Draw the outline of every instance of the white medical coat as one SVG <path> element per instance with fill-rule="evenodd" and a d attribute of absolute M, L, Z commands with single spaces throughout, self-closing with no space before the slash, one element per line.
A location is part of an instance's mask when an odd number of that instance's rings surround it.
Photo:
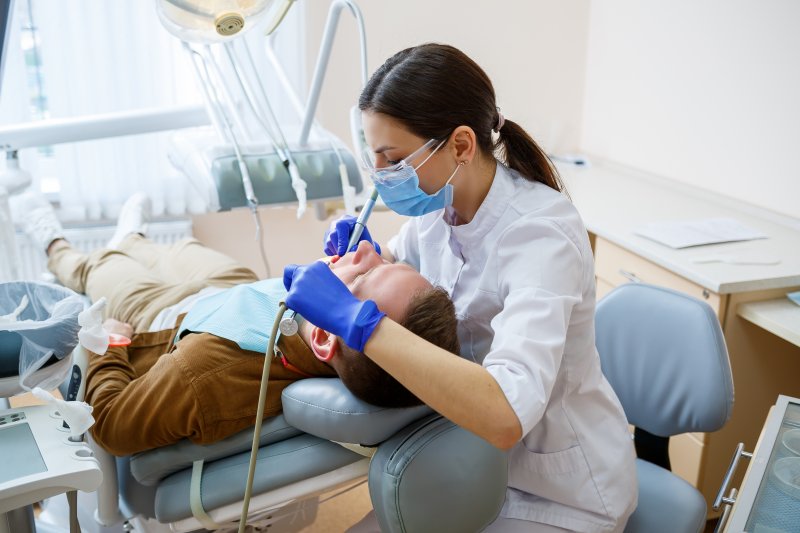
<path fill-rule="evenodd" d="M 524 437 L 509 453 L 509 488 L 501 516 L 549 524 L 577 531 L 619 531 L 636 505 L 637 487 L 634 450 L 622 407 L 601 371 L 594 330 L 595 288 L 593 257 L 585 227 L 570 200 L 543 184 L 527 181 L 515 171 L 498 163 L 493 185 L 471 223 L 452 227 L 452 208 L 410 219 L 387 245 L 395 257 L 416 267 L 424 277 L 450 292 L 458 315 L 462 356 L 482 364 L 497 381 L 519 419 Z"/>

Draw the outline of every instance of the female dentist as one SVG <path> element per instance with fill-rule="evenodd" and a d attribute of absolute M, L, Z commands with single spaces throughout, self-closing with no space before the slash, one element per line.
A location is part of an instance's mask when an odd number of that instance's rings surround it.
<path fill-rule="evenodd" d="M 286 268 L 287 305 L 315 324 L 342 337 L 349 346 L 362 351 L 443 416 L 509 452 L 509 485 L 502 513 L 486 532 L 621 531 L 636 505 L 637 484 L 633 446 L 622 407 L 601 371 L 594 335 L 595 288 L 593 258 L 586 231 L 574 206 L 562 193 L 558 175 L 541 149 L 519 125 L 504 118 L 496 106 L 494 88 L 484 71 L 461 51 L 446 45 L 426 44 L 398 52 L 375 71 L 359 100 L 375 186 L 388 207 L 411 218 L 381 252 L 388 261 L 405 261 L 452 295 L 458 315 L 461 359 L 419 338 L 382 314 L 372 301 L 358 301 L 322 262 Z M 327 254 L 343 254 L 355 220 L 351 218 L 335 222 L 328 238 Z M 361 239 L 372 241 L 366 230 Z"/>

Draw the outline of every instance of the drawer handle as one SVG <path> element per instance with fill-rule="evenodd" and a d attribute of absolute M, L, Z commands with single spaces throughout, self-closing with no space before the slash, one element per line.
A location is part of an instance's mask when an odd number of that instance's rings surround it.
<path fill-rule="evenodd" d="M 732 508 L 732 504 L 726 503 L 722 514 L 718 521 L 714 531 L 714 533 L 718 533 L 724 530 L 730 515 Z M 735 502 L 737 494 L 737 489 L 733 488 L 728 496 L 727 500 L 731 500 Z"/>
<path fill-rule="evenodd" d="M 712 508 L 715 511 L 719 510 L 721 504 L 731 505 L 735 502 L 734 493 L 732 492 L 730 497 L 725 497 L 723 496 L 726 491 L 731 480 L 735 472 L 741 457 L 752 458 L 753 454 L 749 452 L 744 451 L 744 443 L 739 443 L 736 448 L 729 467 L 726 473 L 721 487 L 713 503 Z"/>
<path fill-rule="evenodd" d="M 637 276 L 633 273 L 625 270 L 623 269 L 619 269 L 619 274 L 631 282 L 636 283 L 642 283 L 642 280 Z"/>

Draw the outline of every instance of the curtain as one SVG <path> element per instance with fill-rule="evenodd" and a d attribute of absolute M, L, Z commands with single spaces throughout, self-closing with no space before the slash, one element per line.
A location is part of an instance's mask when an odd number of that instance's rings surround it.
<path fill-rule="evenodd" d="M 202 94 L 190 61 L 178 40 L 161 27 L 153 1 L 131 0 L 17 0 L 5 71 L 0 92 L 0 124 L 5 125 L 51 118 L 77 117 L 113 112 L 202 103 Z M 203 209 L 203 202 L 170 164 L 167 155 L 169 133 L 165 132 L 20 150 L 21 166 L 33 174 L 34 186 L 60 207 L 59 214 L 63 221 L 102 221 L 115 219 L 122 204 L 135 191 L 144 191 L 152 197 L 154 216 L 180 216 Z M 302 33 L 304 19 L 302 10 L 294 7 L 278 31 L 275 50 L 292 84 L 297 88 L 305 87 L 304 41 Z M 277 109 L 290 108 L 280 102 L 281 95 L 276 82 L 265 75 L 265 83 Z M 256 49 L 265 45 L 263 36 L 250 32 L 247 37 Z"/>

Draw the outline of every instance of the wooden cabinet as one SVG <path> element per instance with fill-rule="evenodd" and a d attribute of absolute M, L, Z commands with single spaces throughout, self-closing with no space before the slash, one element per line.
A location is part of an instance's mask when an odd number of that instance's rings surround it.
<path fill-rule="evenodd" d="M 726 298 L 708 290 L 695 283 L 680 276 L 600 237 L 595 238 L 595 267 L 598 286 L 602 285 L 604 290 L 602 295 L 598 288 L 598 299 L 612 288 L 627 282 L 642 282 L 671 288 L 685 293 L 707 302 L 719 317 L 724 316 Z"/>
<path fill-rule="evenodd" d="M 735 309 L 742 303 L 780 297 L 792 289 L 779 289 L 728 294 L 718 294 L 599 236 L 593 236 L 598 300 L 619 284 L 638 281 L 675 289 L 708 302 L 719 318 L 726 340 L 733 373 L 735 402 L 731 419 L 722 430 L 710 434 L 694 433 L 675 436 L 670 441 L 670 459 L 675 473 L 699 489 L 705 496 L 709 509 L 729 462 L 731 453 L 738 442 L 745 442 L 746 448 L 751 450 L 755 446 L 761 426 L 775 398 L 781 393 L 800 397 L 800 348 L 739 317 Z"/>

